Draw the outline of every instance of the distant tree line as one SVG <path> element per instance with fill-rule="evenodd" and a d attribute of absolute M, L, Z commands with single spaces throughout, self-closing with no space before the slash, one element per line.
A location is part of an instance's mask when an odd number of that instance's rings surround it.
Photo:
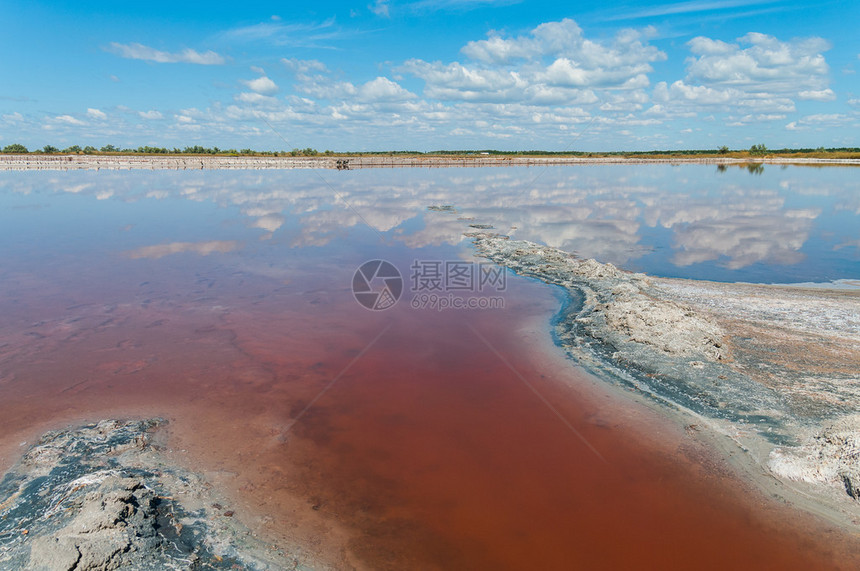
<path fill-rule="evenodd" d="M 72 145 L 62 150 L 52 145 L 46 145 L 42 148 L 31 152 L 35 154 L 130 154 L 155 155 L 217 155 L 238 156 L 242 155 L 251 156 L 304 156 L 335 155 L 333 151 L 328 150 L 321 152 L 313 148 L 295 149 L 288 151 L 259 151 L 248 148 L 239 150 L 233 149 L 221 149 L 217 147 L 204 147 L 199 145 L 172 148 L 149 146 L 140 146 L 136 148 L 122 148 L 110 144 L 100 147 Z M 14 154 L 26 154 L 31 153 L 27 147 L 18 143 L 5 146 L 1 153 Z"/>
<path fill-rule="evenodd" d="M 425 152 L 413 151 L 342 152 L 336 153 L 329 150 L 321 152 L 313 148 L 295 149 L 288 151 L 259 151 L 248 148 L 239 150 L 204 147 L 199 145 L 172 148 L 151 146 L 140 146 L 136 148 L 122 148 L 109 144 L 101 147 L 72 145 L 61 150 L 51 144 L 31 152 L 35 154 L 62 154 L 108 155 L 112 154 L 149 155 L 210 155 L 233 156 L 302 156 L 306 157 L 343 155 L 356 156 L 439 156 L 475 156 L 484 155 L 507 156 L 571 156 L 575 157 L 626 156 L 692 156 L 727 155 L 731 153 L 750 156 L 808 154 L 853 153 L 860 153 L 860 148 L 810 148 L 769 150 L 764 144 L 753 144 L 747 151 L 730 149 L 724 145 L 714 149 L 684 150 L 621 151 L 607 152 L 523 150 L 524 151 L 502 151 L 490 149 L 480 150 L 441 150 Z M 8 154 L 26 154 L 31 153 L 26 146 L 18 143 L 6 145 L 0 152 Z"/>

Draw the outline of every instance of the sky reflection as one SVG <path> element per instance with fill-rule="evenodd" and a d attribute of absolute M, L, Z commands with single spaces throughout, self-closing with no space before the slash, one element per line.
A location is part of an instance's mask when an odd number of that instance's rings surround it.
<path fill-rule="evenodd" d="M 259 240 L 284 248 L 320 247 L 345 238 L 368 245 L 414 248 L 463 244 L 470 225 L 492 225 L 501 233 L 542 243 L 633 270 L 666 276 L 733 281 L 792 282 L 857 278 L 860 273 L 860 202 L 855 171 L 847 168 L 767 167 L 755 171 L 699 165 L 597 165 L 570 167 L 482 169 L 404 169 L 345 171 L 206 171 L 3 173 L 0 179 L 1 238 L 14 239 L 14 233 L 32 233 L 34 224 L 43 225 L 46 236 L 61 229 L 71 215 L 92 216 L 121 228 L 145 226 L 147 231 L 131 232 L 102 248 L 119 248 L 132 257 L 154 258 L 177 253 L 209 254 L 234 251 Z M 427 206 L 453 205 L 454 211 L 428 211 Z M 385 236 L 384 242 L 366 223 Z M 74 239 L 74 228 L 64 235 Z"/>

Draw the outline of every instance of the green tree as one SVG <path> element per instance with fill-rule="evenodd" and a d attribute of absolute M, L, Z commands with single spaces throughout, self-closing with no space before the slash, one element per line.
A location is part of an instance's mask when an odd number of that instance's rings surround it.
<path fill-rule="evenodd" d="M 43 147 L 42 152 L 46 154 L 51 154 L 60 152 L 59 151 L 59 149 L 51 145 L 47 145 Z"/>
<path fill-rule="evenodd" d="M 750 155 L 763 155 L 767 153 L 767 147 L 763 144 L 755 144 L 757 145 L 752 145 L 749 151 Z"/>
<path fill-rule="evenodd" d="M 101 152 L 109 153 L 118 152 L 119 150 L 118 148 L 112 145 L 108 144 L 100 148 Z"/>
<path fill-rule="evenodd" d="M 718 152 L 721 154 L 726 154 L 730 151 L 729 150 L 728 146 L 724 145 L 719 147 Z"/>
<path fill-rule="evenodd" d="M 24 154 L 29 152 L 26 146 L 16 143 L 14 144 L 10 144 L 3 148 L 3 153 L 13 153 Z"/>
<path fill-rule="evenodd" d="M 96 148 L 92 146 L 85 146 L 83 149 L 84 154 L 92 154 L 98 151 Z"/>
<path fill-rule="evenodd" d="M 63 150 L 64 153 L 72 153 L 76 154 L 81 152 L 81 147 L 77 145 L 72 145 Z"/>

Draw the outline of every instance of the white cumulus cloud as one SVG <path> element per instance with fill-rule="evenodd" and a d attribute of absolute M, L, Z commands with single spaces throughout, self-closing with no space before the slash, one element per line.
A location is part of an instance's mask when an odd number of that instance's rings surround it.
<path fill-rule="evenodd" d="M 102 120 L 106 119 L 107 115 L 102 111 L 98 109 L 94 108 L 87 108 L 87 116 L 93 119 Z"/>
<path fill-rule="evenodd" d="M 86 125 L 86 123 L 70 115 L 61 115 L 53 118 L 53 121 L 56 123 L 77 126 L 81 126 Z"/>
<path fill-rule="evenodd" d="M 389 4 L 388 0 L 378 0 L 373 4 L 369 5 L 368 7 L 375 15 L 387 18 L 390 16 L 389 9 Z"/>
<path fill-rule="evenodd" d="M 279 88 L 272 79 L 266 76 L 262 76 L 255 79 L 243 81 L 243 83 L 254 92 L 265 95 L 272 95 L 278 92 Z"/>
<path fill-rule="evenodd" d="M 236 101 L 255 105 L 265 104 L 263 105 L 273 106 L 278 104 L 277 98 L 259 93 L 255 92 L 240 92 L 235 98 Z"/>
<path fill-rule="evenodd" d="M 402 87 L 398 84 L 384 77 L 377 77 L 377 78 L 362 85 L 358 92 L 361 99 L 367 101 L 403 101 L 416 98 L 417 96 Z"/>
<path fill-rule="evenodd" d="M 305 74 L 312 71 L 321 72 L 326 72 L 327 68 L 325 64 L 317 60 L 301 60 L 293 58 L 282 58 L 281 62 L 289 69 L 297 73 Z"/>
<path fill-rule="evenodd" d="M 665 108 L 680 111 L 708 107 L 713 111 L 754 113 L 745 115 L 771 120 L 796 110 L 795 100 L 832 101 L 837 97 L 829 86 L 829 67 L 823 54 L 830 48 L 829 42 L 817 37 L 784 41 L 765 34 L 751 32 L 731 43 L 705 37 L 697 37 L 686 43 L 692 55 L 687 60 L 687 76 L 670 84 L 663 82 L 656 85 L 652 96 Z"/>
<path fill-rule="evenodd" d="M 829 68 L 823 54 L 831 46 L 822 38 L 810 38 L 783 42 L 772 36 L 751 32 L 738 39 L 738 44 L 726 44 L 701 37 L 692 39 L 688 44 L 693 55 L 688 64 L 688 78 L 705 84 L 739 87 L 749 90 L 759 90 L 771 92 L 795 92 L 799 89 L 825 89 L 828 81 Z M 710 46 L 717 43 L 722 44 L 717 51 Z M 741 44 L 750 46 L 742 49 Z"/>
<path fill-rule="evenodd" d="M 106 50 L 125 58 L 151 61 L 159 63 L 186 63 L 204 65 L 219 65 L 225 63 L 225 58 L 215 52 L 210 50 L 201 53 L 189 48 L 176 52 L 165 52 L 139 43 L 121 44 L 113 41 Z"/>
<path fill-rule="evenodd" d="M 795 121 L 788 123 L 785 128 L 791 131 L 797 131 L 809 129 L 821 129 L 838 127 L 851 119 L 847 114 L 814 114 L 805 116 Z"/>
<path fill-rule="evenodd" d="M 802 100 L 829 101 L 836 100 L 836 96 L 832 89 L 826 88 L 828 89 L 816 90 L 806 90 L 798 93 L 798 98 Z"/>
<path fill-rule="evenodd" d="M 471 61 L 444 63 L 412 59 L 404 63 L 400 70 L 425 80 L 425 97 L 448 101 L 503 102 L 529 102 L 535 104 L 573 104 L 596 99 L 594 90 L 640 89 L 649 85 L 648 74 L 653 71 L 651 63 L 667 58 L 664 53 L 646 42 L 654 29 L 619 31 L 612 40 L 602 41 L 589 39 L 573 19 L 541 24 L 525 34 L 507 38 L 493 31 L 487 39 L 467 43 L 460 51 Z"/>

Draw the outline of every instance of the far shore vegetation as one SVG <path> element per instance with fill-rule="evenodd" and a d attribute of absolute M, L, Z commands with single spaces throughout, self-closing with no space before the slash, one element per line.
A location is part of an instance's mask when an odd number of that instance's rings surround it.
<path fill-rule="evenodd" d="M 311 148 L 270 151 L 261 151 L 250 149 L 222 149 L 217 147 L 189 146 L 182 148 L 143 146 L 135 148 L 122 148 L 109 144 L 101 147 L 73 145 L 62 149 L 49 145 L 31 151 L 25 146 L 17 143 L 4 146 L 0 152 L 7 154 L 51 155 L 55 154 L 72 155 L 133 156 L 195 156 L 199 155 L 245 157 L 332 157 L 385 156 L 419 157 L 423 156 L 470 157 L 491 155 L 495 156 L 574 157 L 595 158 L 606 157 L 653 158 L 708 157 L 745 158 L 841 158 L 860 159 L 860 148 L 827 148 L 769 149 L 763 144 L 752 145 L 749 149 L 734 150 L 725 145 L 716 149 L 682 150 L 623 151 L 606 152 L 529 150 L 519 151 L 479 150 L 442 150 L 426 152 L 412 151 L 336 152 L 328 150 L 321 151 Z"/>

